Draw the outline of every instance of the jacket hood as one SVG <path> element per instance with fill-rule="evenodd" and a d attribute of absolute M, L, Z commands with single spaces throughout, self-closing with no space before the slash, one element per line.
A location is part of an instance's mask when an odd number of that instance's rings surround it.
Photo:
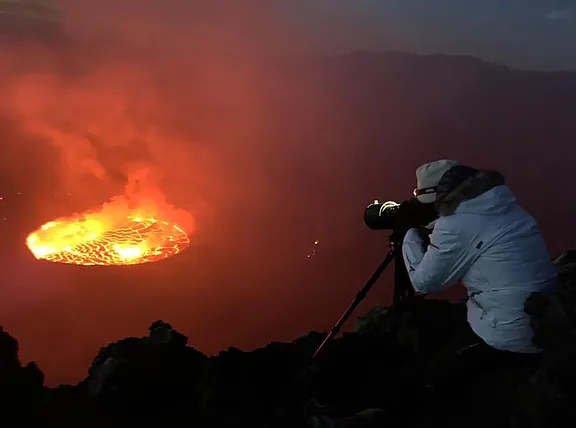
<path fill-rule="evenodd" d="M 516 200 L 514 195 L 505 184 L 505 179 L 502 174 L 496 171 L 478 171 L 478 173 L 466 179 L 452 190 L 450 193 L 443 195 L 442 199 L 436 202 L 436 210 L 440 216 L 448 216 L 455 213 L 494 214 L 499 214 L 508 210 L 515 204 Z"/>

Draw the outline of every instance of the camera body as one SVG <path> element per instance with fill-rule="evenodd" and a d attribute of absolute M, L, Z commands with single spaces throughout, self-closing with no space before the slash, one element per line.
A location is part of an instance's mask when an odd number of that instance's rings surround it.
<path fill-rule="evenodd" d="M 438 216 L 435 209 L 435 204 L 431 203 L 425 204 L 414 198 L 398 203 L 390 201 L 382 203 L 376 200 L 365 209 L 364 220 L 367 226 L 373 230 L 390 230 L 398 232 L 404 232 L 412 228 L 419 228 L 427 225 L 436 219 Z"/>

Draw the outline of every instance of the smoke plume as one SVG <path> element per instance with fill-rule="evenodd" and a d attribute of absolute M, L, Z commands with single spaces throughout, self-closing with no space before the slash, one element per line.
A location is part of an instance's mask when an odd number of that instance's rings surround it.
<path fill-rule="evenodd" d="M 16 9 L 0 38 L 0 126 L 4 132 L 3 155 L 0 160 L 4 190 L 18 191 L 31 199 L 20 209 L 22 213 L 13 241 L 5 243 L 4 256 L 23 246 L 25 233 L 50 220 L 86 210 L 120 213 L 136 201 L 185 227 L 200 252 L 191 254 L 187 267 L 159 270 L 143 274 L 147 280 L 123 277 L 130 269 L 112 274 L 83 273 L 54 266 L 28 268 L 29 254 L 8 268 L 1 294 L 11 302 L 5 313 L 5 325 L 21 338 L 24 355 L 37 360 L 51 379 L 78 378 L 99 345 L 144 327 L 163 312 L 167 318 L 198 326 L 221 322 L 236 298 L 243 304 L 258 295 L 261 302 L 274 291 L 262 283 L 277 275 L 278 254 L 257 255 L 266 234 L 258 226 L 266 206 L 280 202 L 279 190 L 288 187 L 270 178 L 271 165 L 289 164 L 305 156 L 307 141 L 288 146 L 268 136 L 279 135 L 276 118 L 304 98 L 309 109 L 320 103 L 314 75 L 286 75 L 281 65 L 284 58 L 306 53 L 305 43 L 283 22 L 281 10 L 264 0 L 241 1 L 109 1 L 65 0 L 44 3 L 54 10 L 35 9 L 33 18 Z M 245 333 L 238 331 L 231 337 L 208 338 L 208 333 L 194 332 L 204 349 L 212 351 L 228 342 L 238 341 Z M 66 355 L 36 337 L 61 335 L 61 339 L 79 344 Z M 222 292 L 210 284 L 225 284 L 237 281 L 243 285 Z M 126 305 L 136 306 L 129 321 L 123 316 Z M 62 323 L 76 326 L 65 333 L 56 333 Z M 237 322 L 250 331 L 254 320 Z M 93 318 L 102 319 L 99 331 L 93 329 Z M 249 273 L 260 269 L 261 280 Z M 112 324 L 119 316 L 123 322 Z"/>

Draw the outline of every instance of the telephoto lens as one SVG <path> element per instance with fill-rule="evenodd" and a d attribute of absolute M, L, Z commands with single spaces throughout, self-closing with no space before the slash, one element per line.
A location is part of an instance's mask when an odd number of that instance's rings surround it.
<path fill-rule="evenodd" d="M 382 203 L 376 200 L 366 208 L 364 215 L 365 224 L 372 230 L 390 230 L 394 229 L 394 220 L 395 214 L 401 205 L 393 201 L 389 201 Z"/>
<path fill-rule="evenodd" d="M 373 230 L 392 230 L 401 231 L 426 226 L 437 218 L 437 214 L 435 208 L 435 204 L 431 203 L 426 204 L 419 202 L 415 197 L 399 204 L 393 201 L 389 201 L 382 203 L 376 200 L 365 209 L 364 218 L 366 225 Z"/>

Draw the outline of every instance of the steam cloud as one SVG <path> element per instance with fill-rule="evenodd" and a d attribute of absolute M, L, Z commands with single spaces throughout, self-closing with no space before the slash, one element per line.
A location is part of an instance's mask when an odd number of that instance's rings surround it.
<path fill-rule="evenodd" d="M 289 46 L 297 45 L 293 34 L 284 30 L 277 10 L 264 1 L 233 2 L 139 1 L 136 8 L 131 1 L 90 2 L 89 1 L 58 1 L 59 12 L 55 26 L 37 28 L 25 42 L 4 45 L 3 50 L 10 52 L 3 67 L 1 104 L 4 115 L 12 118 L 27 138 L 17 143 L 33 145 L 32 153 L 42 144 L 49 144 L 58 150 L 60 187 L 82 199 L 80 206 L 87 207 L 114 195 L 125 194 L 136 175 L 146 172 L 138 181 L 164 203 L 163 210 L 173 212 L 173 205 L 183 206 L 197 215 L 207 214 L 209 195 L 234 198 L 226 189 L 239 175 L 255 184 L 264 182 L 251 162 L 249 172 L 243 170 L 253 153 L 261 148 L 261 134 L 265 126 L 260 115 L 266 108 L 262 84 L 265 79 L 258 67 L 258 58 L 274 52 L 284 56 Z M 193 217 L 182 218 L 182 210 L 179 216 L 185 228 L 193 227 Z M 51 31 L 59 36 L 45 37 Z"/>
<path fill-rule="evenodd" d="M 102 206 L 106 210 L 113 204 L 128 204 L 135 197 L 155 205 L 187 230 L 194 230 L 193 242 L 202 241 L 202 250 L 190 271 L 138 283 L 138 289 L 121 288 L 134 283 L 134 278 L 110 277 L 78 280 L 71 271 L 43 271 L 43 267 L 23 259 L 6 271 L 2 294 L 5 307 L 3 324 L 21 338 L 24 358 L 34 358 L 48 374 L 48 382 L 58 381 L 77 380 L 100 345 L 123 335 L 131 334 L 162 314 L 199 340 L 199 344 L 207 353 L 246 337 L 246 331 L 254 331 L 256 320 L 247 316 L 235 321 L 236 332 L 215 324 L 230 325 L 226 319 L 230 306 L 267 301 L 275 291 L 269 284 L 287 259 L 272 251 L 264 255 L 255 251 L 267 237 L 259 218 L 270 205 L 294 196 L 277 189 L 288 187 L 270 178 L 270 158 L 296 161 L 306 155 L 307 140 L 300 147 L 286 146 L 268 135 L 278 134 L 271 119 L 283 114 L 278 108 L 305 98 L 308 108 L 320 102 L 315 92 L 315 75 L 283 78 L 268 69 L 271 59 L 306 53 L 305 45 L 282 20 L 282 11 L 267 1 L 111 1 L 65 0 L 51 3 L 59 8 L 56 21 L 11 17 L 13 25 L 0 35 L 0 127 L 3 131 L 3 155 L 0 160 L 3 182 L 35 199 L 23 215 L 28 232 L 45 221 Z M 53 352 L 55 336 L 62 342 L 78 344 L 66 354 Z M 223 224 L 227 216 L 212 219 L 218 212 L 231 213 L 245 228 Z M 211 330 L 230 332 L 214 337 L 185 327 L 202 328 L 212 322 Z M 265 340 L 256 333 L 243 342 L 245 346 Z M 9 243 L 10 247 L 24 246 L 24 235 Z M 128 321 L 125 316 L 127 300 L 134 308 Z M 215 286 L 238 283 L 224 293 Z M 240 207 L 249 205 L 250 213 L 240 212 Z M 216 267 L 226 263 L 231 273 Z M 54 199 L 54 192 L 70 199 Z M 94 319 L 99 319 L 99 329 L 93 328 Z M 304 236 L 305 244 L 316 236 Z M 37 337 L 50 337 L 50 344 Z M 60 325 L 71 326 L 62 333 Z"/>

